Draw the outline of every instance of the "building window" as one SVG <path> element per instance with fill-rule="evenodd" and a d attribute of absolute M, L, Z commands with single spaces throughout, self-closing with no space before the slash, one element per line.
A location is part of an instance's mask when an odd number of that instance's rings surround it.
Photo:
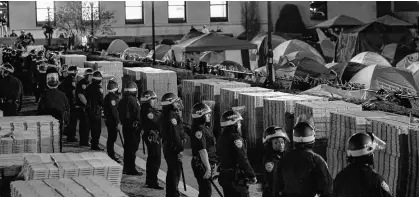
<path fill-rule="evenodd" d="M 82 16 L 83 20 L 89 20 L 89 22 L 92 18 L 92 10 L 93 10 L 93 20 L 98 20 L 99 18 L 99 1 L 83 1 L 82 4 Z M 92 9 L 92 5 L 93 5 L 93 9 Z"/>
<path fill-rule="evenodd" d="M 3 16 L 5 16 L 7 23 L 8 28 L 10 26 L 9 19 L 9 5 L 8 1 L 0 1 L 0 14 L 1 18 Z"/>
<path fill-rule="evenodd" d="M 186 21 L 186 1 L 168 1 L 168 22 L 171 23 L 185 23 Z"/>
<path fill-rule="evenodd" d="M 327 20 L 327 1 L 311 1 L 310 6 L 310 16 L 311 20 Z"/>
<path fill-rule="evenodd" d="M 54 10 L 55 6 L 54 1 L 36 1 L 36 24 L 37 26 L 41 26 L 45 25 L 48 21 L 48 17 L 51 22 L 54 22 Z M 48 7 L 49 9 L 49 15 L 48 12 Z"/>
<path fill-rule="evenodd" d="M 228 20 L 228 2 L 226 1 L 210 1 L 210 21 L 213 22 L 227 22 Z"/>
<path fill-rule="evenodd" d="M 128 24 L 142 24 L 144 23 L 143 16 L 143 2 L 141 1 L 125 1 L 125 23 Z"/>

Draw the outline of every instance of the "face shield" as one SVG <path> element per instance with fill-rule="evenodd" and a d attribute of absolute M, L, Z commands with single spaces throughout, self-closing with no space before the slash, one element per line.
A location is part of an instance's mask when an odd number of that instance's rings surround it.
<path fill-rule="evenodd" d="M 375 135 L 376 134 L 370 133 L 368 133 L 370 136 L 372 140 L 372 145 L 375 151 L 376 150 L 384 150 L 386 147 L 386 143 Z"/>
<path fill-rule="evenodd" d="M 178 99 L 176 99 L 175 103 L 174 101 L 172 105 L 173 105 L 175 109 L 179 110 L 183 110 L 184 108 L 183 103 L 182 105 L 182 101 L 179 97 Z"/>

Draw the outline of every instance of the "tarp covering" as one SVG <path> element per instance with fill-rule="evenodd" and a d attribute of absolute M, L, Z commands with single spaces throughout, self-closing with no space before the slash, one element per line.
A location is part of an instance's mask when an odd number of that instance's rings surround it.
<path fill-rule="evenodd" d="M 377 64 L 381 66 L 390 66 L 391 68 L 391 64 L 382 56 L 376 53 L 372 52 L 362 52 L 351 59 L 350 62 L 353 62 L 363 64 L 368 66 L 370 65 Z"/>
<path fill-rule="evenodd" d="M 231 37 L 217 34 L 218 33 L 208 33 L 210 34 L 205 34 L 178 44 L 171 47 L 175 50 L 175 52 L 179 51 L 188 52 L 198 52 L 213 51 L 236 50 L 256 49 L 257 45 Z"/>
<path fill-rule="evenodd" d="M 335 55 L 335 47 L 336 45 L 329 39 L 325 39 L 319 42 L 321 50 L 322 50 L 324 56 L 331 59 L 334 59 Z"/>
<path fill-rule="evenodd" d="M 200 36 L 204 34 L 205 33 L 203 33 L 200 31 L 190 31 L 190 32 L 184 35 L 179 41 L 179 43 L 181 43 L 192 38 Z"/>
<path fill-rule="evenodd" d="M 359 20 L 355 18 L 344 15 L 340 15 L 320 23 L 314 26 L 313 28 L 321 28 L 340 27 L 350 27 L 354 26 L 363 25 L 364 23 Z"/>
<path fill-rule="evenodd" d="M 225 60 L 225 52 L 221 52 L 221 53 L 210 51 L 208 51 L 203 53 L 199 60 L 202 62 L 206 62 L 211 65 L 215 65 L 220 63 Z"/>
<path fill-rule="evenodd" d="M 408 23 L 404 21 L 400 20 L 389 15 L 385 15 L 385 16 L 380 17 L 375 20 L 374 22 L 384 24 L 382 25 L 397 27 L 413 27 L 413 24 Z"/>
<path fill-rule="evenodd" d="M 343 31 L 339 36 L 339 39 L 336 46 L 337 47 L 336 62 L 346 62 L 359 53 L 368 51 L 377 53 L 381 54 L 382 49 L 385 45 L 393 43 L 402 43 L 407 41 L 406 37 L 411 36 L 411 34 L 407 28 L 391 28 L 390 27 L 391 31 L 387 30 L 390 28 L 382 24 L 377 22 L 373 22 L 356 28 Z"/>
<path fill-rule="evenodd" d="M 383 88 L 386 89 L 396 89 L 400 88 L 407 89 L 414 92 L 418 92 L 419 90 L 416 84 L 410 71 L 406 69 L 397 68 L 393 67 L 388 67 L 375 65 L 373 66 L 369 66 L 363 69 L 356 74 L 349 82 L 354 83 L 365 84 L 366 89 L 379 90 Z"/>
<path fill-rule="evenodd" d="M 155 56 L 156 60 L 162 60 L 165 55 L 170 51 L 171 47 L 170 45 L 161 44 L 161 45 L 156 46 L 156 51 Z"/>
<path fill-rule="evenodd" d="M 393 43 L 391 44 L 385 45 L 381 53 L 382 56 L 388 59 L 391 64 L 394 60 L 396 52 L 398 45 L 397 43 Z"/>
<path fill-rule="evenodd" d="M 408 55 L 401 60 L 396 64 L 396 67 L 401 68 L 406 68 L 410 66 L 413 62 L 419 61 L 419 53 L 411 53 L 413 54 Z"/>
<path fill-rule="evenodd" d="M 317 61 L 318 62 L 324 65 L 325 61 L 319 52 L 311 46 L 303 41 L 298 40 L 294 39 L 295 40 L 289 40 L 278 45 L 273 51 L 273 59 L 274 63 L 278 63 L 280 61 L 281 57 L 290 53 L 298 51 L 305 51 L 310 53 L 314 55 L 313 56 Z"/>
<path fill-rule="evenodd" d="M 125 49 L 129 48 L 129 47 L 123 40 L 119 39 L 115 39 L 109 46 L 107 50 L 108 53 L 123 53 Z"/>
<path fill-rule="evenodd" d="M 355 99 L 368 100 L 375 95 L 375 93 L 371 91 L 365 90 L 344 90 L 336 88 L 326 85 L 319 85 L 311 89 L 305 91 L 300 94 L 305 94 L 319 96 L 325 96 L 331 98 L 351 98 Z"/>

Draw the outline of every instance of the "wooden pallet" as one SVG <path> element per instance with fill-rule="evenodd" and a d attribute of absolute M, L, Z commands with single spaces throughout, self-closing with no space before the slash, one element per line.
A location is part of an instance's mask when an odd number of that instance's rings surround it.
<path fill-rule="evenodd" d="M 74 65 L 80 68 L 84 68 L 84 62 L 86 61 L 87 57 L 84 55 L 72 54 L 68 54 L 66 55 L 60 55 L 60 57 L 63 61 L 65 65 L 66 64 L 70 66 Z"/>
<path fill-rule="evenodd" d="M 228 110 L 232 107 L 234 107 L 238 106 L 238 97 L 239 93 L 247 93 L 266 92 L 273 92 L 273 90 L 265 88 L 257 87 L 241 87 L 237 88 L 221 88 L 220 93 L 220 100 L 223 102 L 220 102 L 220 112 L 224 112 Z"/>
<path fill-rule="evenodd" d="M 118 84 L 118 86 L 121 90 L 122 86 L 123 68 L 123 64 L 122 62 L 114 61 L 88 61 L 84 62 L 84 67 L 87 68 L 92 68 L 94 72 L 95 71 L 98 70 L 102 72 L 102 73 L 106 73 L 114 77 L 114 82 L 115 80 Z"/>
<path fill-rule="evenodd" d="M 212 82 L 219 81 L 225 81 L 227 80 L 215 79 L 199 79 L 195 80 L 183 80 L 181 84 L 181 88 L 182 92 L 181 93 L 183 105 L 184 107 L 182 113 L 184 122 L 187 124 L 191 125 L 192 124 L 191 117 L 191 113 L 193 106 L 197 103 L 202 101 L 201 92 L 201 85 L 203 82 L 207 82 L 214 81 Z"/>
<path fill-rule="evenodd" d="M 82 177 L 70 178 L 63 178 L 55 180 L 41 180 L 19 181 L 15 181 L 11 183 L 11 197 L 33 197 L 56 196 L 68 197 L 89 196 L 117 197 L 126 197 L 127 195 L 121 191 L 119 187 L 113 185 L 107 180 L 100 176 L 80 176 Z"/>

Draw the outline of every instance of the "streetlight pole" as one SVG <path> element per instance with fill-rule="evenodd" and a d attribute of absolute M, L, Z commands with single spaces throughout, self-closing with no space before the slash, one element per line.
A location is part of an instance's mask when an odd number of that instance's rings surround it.
<path fill-rule="evenodd" d="M 268 18 L 268 71 L 269 77 L 268 81 L 270 86 L 273 87 L 274 81 L 273 63 L 273 59 L 272 44 L 272 31 L 271 12 L 271 1 L 269 1 L 267 2 Z"/>
<path fill-rule="evenodd" d="M 246 16 L 245 21 L 245 22 L 246 30 L 245 28 L 246 34 L 246 40 L 249 41 L 248 21 L 248 3 L 250 2 L 244 2 L 245 8 L 245 18 Z"/>
<path fill-rule="evenodd" d="M 152 34 L 153 50 L 153 64 L 151 65 L 155 66 L 156 61 L 155 60 L 155 52 L 156 54 L 155 47 L 155 21 L 154 6 L 154 1 L 152 1 Z"/>
<path fill-rule="evenodd" d="M 90 2 L 91 12 L 91 42 L 92 52 L 94 52 L 94 43 L 93 45 L 94 39 L 94 21 L 93 16 L 94 18 L 93 9 L 94 11 L 93 7 L 94 3 L 92 2 Z"/>
<path fill-rule="evenodd" d="M 48 47 L 52 46 L 51 45 L 51 35 L 48 30 L 48 29 L 49 28 L 51 27 L 50 14 L 50 8 L 48 5 L 47 9 L 48 19 L 47 25 L 49 26 L 46 29 L 46 34 L 48 37 Z"/>

